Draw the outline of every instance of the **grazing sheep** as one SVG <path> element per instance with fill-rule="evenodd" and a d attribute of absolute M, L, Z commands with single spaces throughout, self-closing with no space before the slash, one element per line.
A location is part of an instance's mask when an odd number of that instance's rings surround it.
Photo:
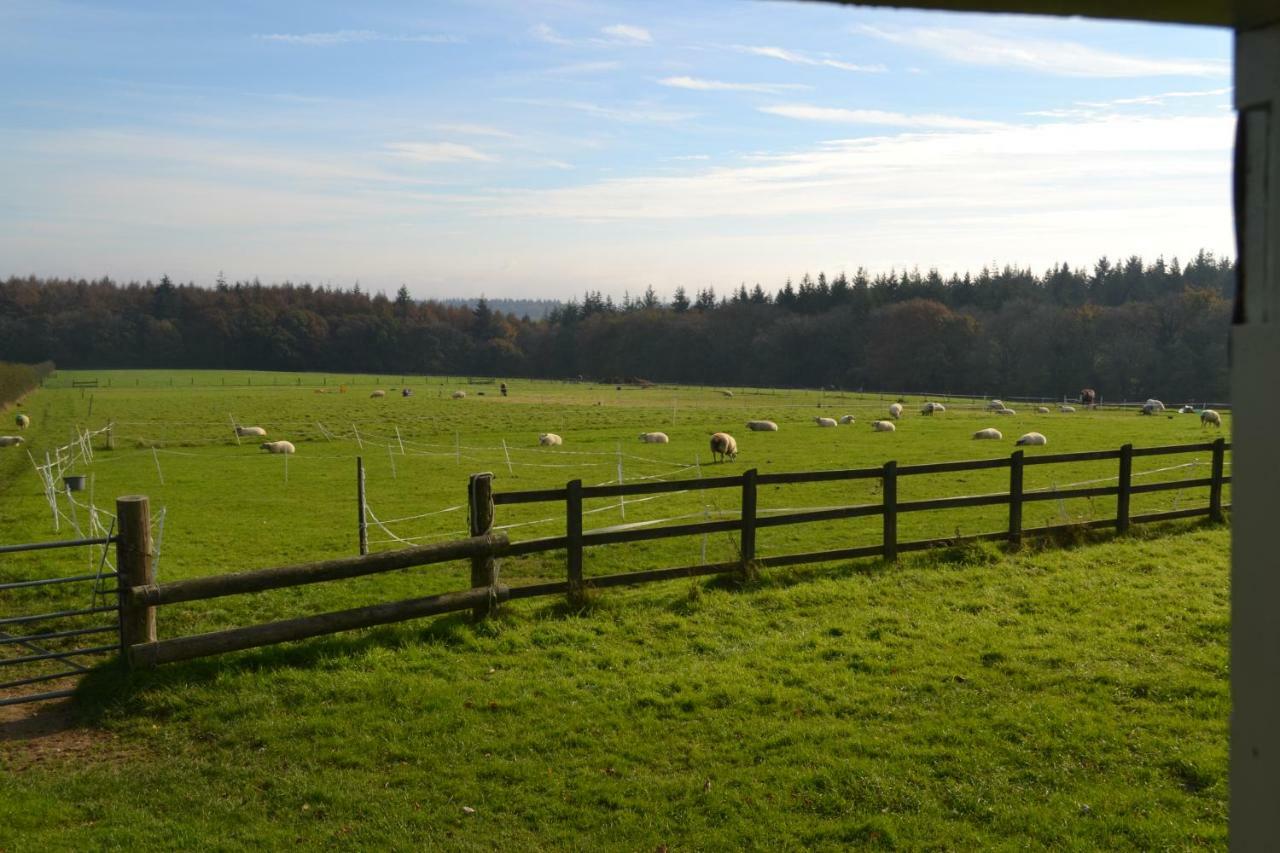
<path fill-rule="evenodd" d="M 1050 413 L 1050 409 L 1044 406 L 1039 406 L 1035 411 L 1039 414 L 1046 414 Z"/>
<path fill-rule="evenodd" d="M 291 442 L 282 440 L 265 442 L 260 445 L 260 449 L 275 454 L 291 454 L 295 453 L 295 447 Z"/>
<path fill-rule="evenodd" d="M 734 396 L 733 392 L 728 390 L 721 390 L 720 392 L 724 397 L 731 398 Z"/>
<path fill-rule="evenodd" d="M 1222 423 L 1220 414 L 1216 411 L 1211 409 L 1205 409 L 1200 414 L 1200 420 L 1203 427 L 1211 424 L 1216 427 L 1221 427 Z"/>
<path fill-rule="evenodd" d="M 926 402 L 921 410 L 921 415 L 932 415 L 936 413 L 941 413 L 946 411 L 945 406 L 939 403 L 933 402 Z"/>
<path fill-rule="evenodd" d="M 0 436 L 0 447 L 20 446 L 24 443 L 24 439 L 19 436 Z"/>
<path fill-rule="evenodd" d="M 855 423 L 855 417 L 852 415 L 845 415 L 840 418 L 839 421 L 840 424 L 851 424 Z"/>
<path fill-rule="evenodd" d="M 318 394 L 327 394 L 329 393 L 328 389 L 323 388 L 314 389 L 313 393 Z"/>
<path fill-rule="evenodd" d="M 897 427 L 890 421 L 877 420 L 872 423 L 872 427 L 874 431 L 883 432 L 895 432 Z"/>
<path fill-rule="evenodd" d="M 1043 434 L 1036 432 L 1030 432 L 1020 437 L 1015 443 L 1017 445 L 1031 445 L 1040 446 L 1047 445 L 1047 439 Z"/>
<path fill-rule="evenodd" d="M 1007 407 L 1005 407 L 995 411 L 995 414 L 1004 415 L 1016 415 L 1016 411 Z"/>
<path fill-rule="evenodd" d="M 1191 414 L 1196 412 L 1195 408 L 1191 404 L 1186 404 L 1178 410 L 1180 414 Z"/>
<path fill-rule="evenodd" d="M 451 399 L 462 399 L 466 397 L 466 391 L 462 390 L 456 390 L 451 393 Z"/>
<path fill-rule="evenodd" d="M 254 426 L 247 427 L 237 426 L 235 430 L 236 437 L 262 437 L 267 435 L 266 429 Z"/>
<path fill-rule="evenodd" d="M 665 444 L 669 443 L 669 437 L 664 432 L 646 432 L 639 435 L 639 440 L 645 443 Z"/>
<path fill-rule="evenodd" d="M 754 431 L 778 431 L 778 426 L 775 422 L 767 420 L 753 420 L 746 423 L 747 429 Z"/>
<path fill-rule="evenodd" d="M 890 415 L 895 419 L 900 419 L 903 411 L 903 406 L 899 403 L 894 403 L 890 405 L 888 410 Z"/>
<path fill-rule="evenodd" d="M 816 424 L 820 427 L 837 427 L 837 422 L 835 419 L 827 417 L 815 417 L 814 419 Z"/>
<path fill-rule="evenodd" d="M 1007 407 L 1005 405 L 1000 399 L 993 399 L 987 403 L 986 409 L 990 411 L 996 411 Z"/>
<path fill-rule="evenodd" d="M 1001 440 L 1003 437 L 1001 432 L 994 428 L 985 428 L 974 433 L 972 438 L 976 440 Z"/>
<path fill-rule="evenodd" d="M 1146 415 L 1153 415 L 1159 412 L 1165 411 L 1165 406 L 1161 401 L 1154 399 L 1148 399 L 1143 405 L 1141 409 L 1141 414 Z"/>
<path fill-rule="evenodd" d="M 16 416 L 15 423 L 20 430 L 24 430 L 28 428 L 30 424 L 30 417 L 24 413 L 20 413 Z"/>
<path fill-rule="evenodd" d="M 1063 405 L 1059 406 L 1060 413 L 1073 413 L 1077 410 L 1073 406 L 1067 405 Z"/>
<path fill-rule="evenodd" d="M 382 389 L 377 389 L 370 394 L 370 398 L 384 398 L 386 395 L 386 391 Z"/>
<path fill-rule="evenodd" d="M 732 436 L 726 433 L 716 433 L 711 436 L 710 445 L 714 461 L 719 454 L 719 461 L 723 462 L 726 457 L 731 460 L 735 459 L 738 452 L 736 441 Z"/>
<path fill-rule="evenodd" d="M 563 439 L 559 435 L 551 433 L 544 433 L 539 435 L 539 444 L 542 446 L 561 446 L 563 443 Z"/>

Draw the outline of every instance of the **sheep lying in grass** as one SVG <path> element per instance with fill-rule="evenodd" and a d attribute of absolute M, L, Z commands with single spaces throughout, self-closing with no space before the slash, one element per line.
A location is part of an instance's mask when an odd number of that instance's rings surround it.
<path fill-rule="evenodd" d="M 559 435 L 551 433 L 544 433 L 539 435 L 539 445 L 544 446 L 561 446 L 563 443 L 563 439 Z"/>
<path fill-rule="evenodd" d="M 1068 405 L 1061 405 L 1058 410 L 1062 413 L 1073 413 L 1076 411 L 1075 407 Z"/>
<path fill-rule="evenodd" d="M 1200 414 L 1200 419 L 1202 426 L 1212 425 L 1220 428 L 1222 424 L 1221 417 L 1217 411 L 1210 409 L 1205 409 Z"/>
<path fill-rule="evenodd" d="M 24 443 L 24 439 L 20 436 L 0 436 L 0 447 L 6 447 L 19 446 Z"/>
<path fill-rule="evenodd" d="M 921 410 L 921 415 L 932 415 L 936 413 L 942 413 L 946 411 L 945 406 L 939 403 L 933 402 L 926 402 Z"/>
<path fill-rule="evenodd" d="M 845 415 L 840 418 L 839 421 L 840 424 L 851 424 L 855 423 L 855 416 L 851 415 Z"/>
<path fill-rule="evenodd" d="M 989 411 L 996 411 L 1005 408 L 1005 404 L 1000 399 L 993 399 L 988 402 L 986 409 Z"/>
<path fill-rule="evenodd" d="M 665 444 L 669 443 L 669 437 L 664 432 L 646 432 L 639 435 L 640 441 L 646 443 Z"/>
<path fill-rule="evenodd" d="M 837 422 L 835 419 L 826 417 L 815 417 L 814 419 L 816 424 L 820 427 L 837 427 Z"/>
<path fill-rule="evenodd" d="M 986 428 L 976 432 L 972 435 L 972 439 L 979 440 L 1001 440 L 1003 437 L 1001 432 L 994 428 Z"/>
<path fill-rule="evenodd" d="M 736 441 L 730 434 L 718 432 L 712 435 L 710 441 L 710 447 L 714 462 L 718 454 L 720 463 L 724 461 L 726 457 L 731 460 L 735 459 L 738 452 Z"/>
<path fill-rule="evenodd" d="M 24 430 L 28 428 L 30 424 L 30 417 L 24 413 L 20 413 L 16 416 L 15 423 L 20 430 Z"/>
<path fill-rule="evenodd" d="M 1035 411 L 1039 414 L 1046 414 L 1050 413 L 1050 409 L 1044 406 L 1039 406 Z"/>
<path fill-rule="evenodd" d="M 1047 439 L 1044 435 L 1037 432 L 1030 432 L 1020 437 L 1015 443 L 1016 445 L 1039 446 L 1047 445 Z"/>
<path fill-rule="evenodd" d="M 267 435 L 266 429 L 255 426 L 244 427 L 238 426 L 234 428 L 236 436 L 241 437 L 262 437 Z"/>
<path fill-rule="evenodd" d="M 889 406 L 888 410 L 890 415 L 895 419 L 900 419 L 903 411 L 903 406 L 899 403 L 895 402 Z"/>
<path fill-rule="evenodd" d="M 386 391 L 382 389 L 377 389 L 370 394 L 370 398 L 384 398 L 386 395 Z"/>
<path fill-rule="evenodd" d="M 995 414 L 1010 416 L 1011 415 L 1016 415 L 1016 411 L 1008 407 L 1004 407 L 1000 409 L 995 411 Z"/>
<path fill-rule="evenodd" d="M 291 454 L 295 453 L 295 447 L 291 442 L 283 440 L 267 442 L 260 444 L 260 449 L 275 454 Z"/>
<path fill-rule="evenodd" d="M 874 431 L 883 432 L 895 432 L 897 427 L 890 421 L 877 420 L 872 423 L 872 427 Z"/>
<path fill-rule="evenodd" d="M 451 393 L 451 399 L 462 399 L 466 397 L 466 392 L 463 390 L 456 390 Z"/>
<path fill-rule="evenodd" d="M 752 420 L 747 422 L 746 426 L 753 431 L 778 431 L 778 426 L 776 422 L 765 420 Z"/>

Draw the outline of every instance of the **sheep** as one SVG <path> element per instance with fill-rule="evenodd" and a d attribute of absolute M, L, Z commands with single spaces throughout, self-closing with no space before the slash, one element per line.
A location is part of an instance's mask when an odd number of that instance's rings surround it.
<path fill-rule="evenodd" d="M 1142 405 L 1140 414 L 1147 415 L 1153 415 L 1159 412 L 1165 411 L 1165 406 L 1161 401 L 1154 399 L 1149 399 Z"/>
<path fill-rule="evenodd" d="M 1200 412 L 1200 420 L 1203 427 L 1211 424 L 1216 427 L 1220 428 L 1222 424 L 1221 417 L 1217 411 L 1210 409 L 1206 409 Z"/>
<path fill-rule="evenodd" d="M 990 411 L 996 411 L 1006 407 L 1002 400 L 997 399 L 993 399 L 987 403 L 986 409 Z"/>
<path fill-rule="evenodd" d="M 1016 415 L 1016 411 L 1008 407 L 1004 407 L 996 411 L 995 414 L 1010 416 L 1012 415 Z"/>
<path fill-rule="evenodd" d="M 377 389 L 370 394 L 370 398 L 384 398 L 386 395 L 386 391 L 382 389 Z"/>
<path fill-rule="evenodd" d="M 23 444 L 25 440 L 20 436 L 0 436 L 0 447 L 4 447 L 19 446 Z"/>
<path fill-rule="evenodd" d="M 921 410 L 921 415 L 931 415 L 935 413 L 941 413 L 946 411 L 945 406 L 939 403 L 933 402 L 926 402 Z"/>
<path fill-rule="evenodd" d="M 28 428 L 30 424 L 30 417 L 24 413 L 20 413 L 16 415 L 15 423 L 20 430 L 24 430 Z"/>
<path fill-rule="evenodd" d="M 646 432 L 639 435 L 639 441 L 646 443 L 665 444 L 669 443 L 669 437 L 664 432 Z"/>
<path fill-rule="evenodd" d="M 462 390 L 456 390 L 451 393 L 451 399 L 462 399 L 466 397 L 466 391 Z"/>
<path fill-rule="evenodd" d="M 977 440 L 1001 440 L 1003 437 L 1001 432 L 994 428 L 986 428 L 976 432 L 972 435 L 972 439 Z"/>
<path fill-rule="evenodd" d="M 279 441 L 265 442 L 260 445 L 261 449 L 273 454 L 291 454 L 295 453 L 295 447 L 291 442 L 283 440 L 277 440 Z"/>
<path fill-rule="evenodd" d="M 1050 409 L 1044 406 L 1039 406 L 1035 411 L 1039 414 L 1046 414 L 1050 413 Z"/>
<path fill-rule="evenodd" d="M 1043 434 L 1036 432 L 1029 432 L 1016 440 L 1015 444 L 1020 446 L 1023 445 L 1031 445 L 1040 446 L 1047 445 L 1047 439 Z"/>
<path fill-rule="evenodd" d="M 539 446 L 560 446 L 564 443 L 562 437 L 556 434 L 550 433 L 544 433 L 539 435 Z"/>
<path fill-rule="evenodd" d="M 734 395 L 732 391 L 726 390 L 720 390 L 721 395 L 727 398 L 732 398 Z"/>
<path fill-rule="evenodd" d="M 245 427 L 241 426 L 235 426 L 235 435 L 238 437 L 263 437 L 267 435 L 266 429 L 260 427 L 254 426 Z"/>
<path fill-rule="evenodd" d="M 1186 404 L 1178 410 L 1180 414 L 1191 414 L 1196 412 L 1195 408 L 1191 404 Z"/>
<path fill-rule="evenodd" d="M 895 419 L 900 419 L 903 411 L 903 406 L 899 403 L 895 402 L 889 406 L 888 410 L 890 415 Z"/>
<path fill-rule="evenodd" d="M 855 416 L 850 414 L 843 416 L 839 419 L 839 424 L 851 424 L 855 423 Z"/>
<path fill-rule="evenodd" d="M 1096 407 L 1097 403 L 1097 392 L 1091 388 L 1085 388 L 1080 390 L 1080 397 L 1079 402 L 1087 407 Z"/>
<path fill-rule="evenodd" d="M 1075 407 L 1068 405 L 1061 405 L 1058 410 L 1062 413 L 1073 413 L 1076 411 Z"/>
<path fill-rule="evenodd" d="M 719 432 L 712 435 L 710 439 L 710 447 L 712 452 L 713 462 L 719 454 L 719 461 L 723 462 L 726 457 L 731 460 L 735 459 L 738 452 L 736 441 L 730 434 Z"/>
<path fill-rule="evenodd" d="M 874 431 L 885 432 L 895 432 L 897 427 L 890 421 L 877 420 L 872 423 L 872 427 Z"/>
<path fill-rule="evenodd" d="M 413 392 L 412 389 L 405 387 L 407 388 L 402 388 L 401 394 L 402 398 L 406 398 L 412 396 Z"/>
<path fill-rule="evenodd" d="M 778 426 L 776 422 L 765 420 L 753 420 L 747 422 L 746 427 L 752 431 L 778 431 Z"/>
<path fill-rule="evenodd" d="M 815 417 L 814 419 L 816 424 L 820 427 L 837 427 L 837 422 L 835 419 L 826 417 Z"/>

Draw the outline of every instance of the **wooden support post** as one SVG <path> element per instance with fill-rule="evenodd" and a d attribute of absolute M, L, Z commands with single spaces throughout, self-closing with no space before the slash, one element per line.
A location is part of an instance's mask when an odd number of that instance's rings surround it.
<path fill-rule="evenodd" d="M 493 473 L 481 473 L 470 476 L 468 487 L 469 524 L 471 537 L 486 535 L 491 532 L 494 518 L 494 506 L 492 496 Z M 496 560 L 491 552 L 471 557 L 471 588 L 496 588 L 498 581 Z M 473 619 L 480 620 L 492 614 L 496 606 L 496 600 L 492 598 L 472 609 Z"/>
<path fill-rule="evenodd" d="M 128 650 L 133 645 L 156 642 L 156 610 L 153 606 L 135 605 L 126 593 L 131 587 L 155 584 L 155 579 L 152 558 L 152 543 L 150 529 L 149 499 L 144 496 L 125 496 L 117 499 L 116 504 L 118 524 L 117 563 L 119 598 L 119 629 L 122 660 L 129 661 Z"/>
<path fill-rule="evenodd" d="M 1118 483 L 1117 508 L 1116 529 L 1119 534 L 1126 533 L 1130 525 L 1130 502 L 1132 482 L 1132 444 L 1127 443 L 1121 447 L 1120 452 Z"/>
<path fill-rule="evenodd" d="M 1225 451 L 1225 439 L 1220 437 L 1214 441 L 1212 460 L 1209 515 L 1211 520 L 1219 523 L 1224 520 L 1222 509 L 1222 490 L 1224 473 Z"/>
<path fill-rule="evenodd" d="M 892 562 L 897 560 L 897 468 L 896 461 L 887 461 L 883 467 L 882 483 L 883 503 L 883 555 L 885 560 Z"/>
<path fill-rule="evenodd" d="M 583 549 L 582 480 L 569 481 L 566 486 L 566 528 L 567 574 L 570 604 L 574 606 L 581 604 L 583 592 Z"/>
<path fill-rule="evenodd" d="M 362 457 L 357 456 L 356 461 L 357 494 L 358 514 L 358 543 L 359 555 L 368 555 L 368 540 L 365 481 Z"/>
<path fill-rule="evenodd" d="M 741 558 L 744 578 L 749 577 L 756 554 L 757 477 L 757 469 L 746 470 L 742 477 L 741 516 Z"/>
<path fill-rule="evenodd" d="M 1018 450 L 1012 453 L 1010 458 L 1009 513 L 1009 530 L 1008 535 L 1010 544 L 1016 547 L 1021 545 L 1022 537 L 1023 472 L 1023 465 L 1024 451 Z"/>

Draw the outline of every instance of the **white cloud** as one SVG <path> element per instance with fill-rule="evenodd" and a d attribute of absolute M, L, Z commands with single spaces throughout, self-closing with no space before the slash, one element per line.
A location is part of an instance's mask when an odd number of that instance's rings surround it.
<path fill-rule="evenodd" d="M 456 36 L 435 34 L 401 35 L 386 34 L 371 30 L 342 30 L 338 31 L 291 34 L 287 33 L 254 35 L 256 39 L 267 41 L 319 47 L 324 47 L 354 43 L 381 42 L 412 42 L 438 44 L 459 43 L 463 40 Z"/>
<path fill-rule="evenodd" d="M 802 53 L 774 46 L 752 46 L 738 45 L 733 48 L 740 52 L 776 59 L 790 63 L 811 66 L 825 66 L 847 71 L 871 73 L 883 73 L 888 69 L 882 64 L 863 65 L 827 58 L 810 56 Z"/>
<path fill-rule="evenodd" d="M 562 36 L 551 27 L 545 23 L 540 23 L 530 28 L 530 35 L 537 40 L 550 44 L 561 45 L 571 45 L 572 41 Z"/>
<path fill-rule="evenodd" d="M 923 50 L 963 64 L 1016 68 L 1063 76 L 1108 78 L 1158 76 L 1226 76 L 1230 71 L 1228 63 L 1216 60 L 1178 59 L 1139 57 L 1108 51 L 1069 41 L 1028 38 L 1019 34 L 1003 35 L 981 30 L 945 27 L 925 27 L 891 30 L 862 24 L 856 31 L 894 44 Z"/>
<path fill-rule="evenodd" d="M 494 162 L 496 158 L 467 145 L 449 142 L 416 143 L 412 142 L 401 142 L 397 143 L 389 143 L 384 147 L 394 156 L 422 163 L 475 162 Z"/>
<path fill-rule="evenodd" d="M 797 84 L 736 83 L 683 76 L 674 76 L 660 79 L 659 83 L 664 86 L 697 91 L 731 91 L 765 93 L 778 93 L 786 90 L 805 89 L 810 87 Z"/>
<path fill-rule="evenodd" d="M 433 127 L 447 133 L 453 133 L 462 135 L 481 136 L 506 139 L 516 139 L 516 134 L 488 125 L 464 123 L 441 123 L 433 125 Z"/>
<path fill-rule="evenodd" d="M 967 129 L 987 129 L 1001 127 L 1002 123 L 935 114 L 907 114 L 876 110 L 832 108 L 821 107 L 805 104 L 785 104 L 758 108 L 760 112 L 801 120 L 837 123 L 879 125 L 903 127 L 962 130 Z"/>
<path fill-rule="evenodd" d="M 1231 87 L 1223 87 L 1209 90 L 1191 91 L 1175 91 L 1149 95 L 1115 99 L 1102 102 L 1077 102 L 1080 106 L 1091 107 L 1102 107 L 1136 105 L 1163 105 L 1168 99 L 1177 99 L 1207 97 L 1217 97 L 1230 94 L 1232 90 Z"/>
<path fill-rule="evenodd" d="M 617 24 L 602 28 L 601 32 L 617 41 L 635 44 L 652 44 L 652 36 L 648 30 L 637 26 L 622 24 Z"/>
<path fill-rule="evenodd" d="M 600 74 L 618 70 L 623 67 L 621 62 L 613 61 L 585 61 L 583 62 L 571 63 L 547 69 L 544 73 L 553 76 L 567 76 Z"/>
<path fill-rule="evenodd" d="M 546 99 L 512 99 L 514 103 L 573 110 L 601 118 L 632 123 L 669 123 L 697 118 L 695 113 L 657 108 L 642 104 L 616 107 L 581 101 Z"/>

